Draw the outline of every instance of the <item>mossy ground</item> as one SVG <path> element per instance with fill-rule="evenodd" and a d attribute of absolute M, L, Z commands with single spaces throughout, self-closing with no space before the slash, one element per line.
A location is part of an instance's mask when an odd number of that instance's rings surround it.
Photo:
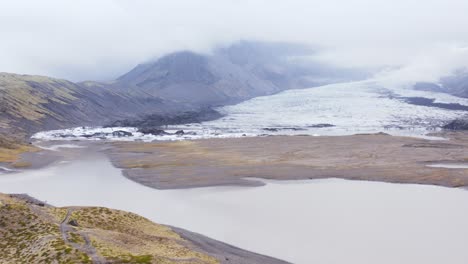
<path fill-rule="evenodd" d="M 23 142 L 10 138 L 8 138 L 4 135 L 0 134 L 0 163 L 11 163 L 13 167 L 20 168 L 28 167 L 31 165 L 28 163 L 20 160 L 21 154 L 28 152 L 33 152 L 38 150 L 36 147 L 22 143 Z"/>
<path fill-rule="evenodd" d="M 156 224 L 138 215 L 122 211 L 108 209 L 100 207 L 94 208 L 84 208 L 74 211 L 71 218 L 76 219 L 85 232 L 89 235 L 98 253 L 107 259 L 119 263 L 178 263 L 182 261 L 185 263 L 219 263 L 216 259 L 188 248 L 184 244 L 184 240 L 176 233 L 166 226 Z"/>
<path fill-rule="evenodd" d="M 62 240 L 58 223 L 52 221 L 51 222 L 45 209 L 43 211 L 17 199 L 11 198 L 6 195 L 1 195 L 0 216 L 0 263 L 86 263 L 87 256 L 69 246 Z"/>
<path fill-rule="evenodd" d="M 32 204 L 8 195 L 0 194 L 0 263 L 92 263 L 91 256 L 77 249 L 76 245 L 85 245 L 84 233 L 98 254 L 108 263 L 218 263 L 217 259 L 189 248 L 186 241 L 168 227 L 154 223 L 142 217 L 131 213 L 103 208 L 57 208 Z M 63 240 L 60 225 L 69 210 L 74 211 L 68 219 L 77 221 L 78 225 L 65 233 L 68 241 Z"/>

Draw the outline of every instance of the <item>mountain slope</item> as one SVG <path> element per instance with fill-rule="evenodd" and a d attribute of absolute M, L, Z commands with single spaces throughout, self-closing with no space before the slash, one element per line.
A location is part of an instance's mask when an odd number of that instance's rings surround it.
<path fill-rule="evenodd" d="M 468 71 L 456 71 L 453 75 L 444 77 L 440 79 L 438 83 L 434 83 L 420 82 L 415 84 L 414 88 L 418 90 L 426 90 L 430 91 L 448 93 L 456 96 L 468 98 Z"/>
<path fill-rule="evenodd" d="M 301 61 L 296 58 L 304 58 L 312 54 L 311 50 L 301 46 L 281 43 L 260 43 L 243 41 L 228 47 L 216 49 L 212 54 L 199 54 L 189 51 L 177 52 L 164 56 L 157 60 L 136 66 L 133 70 L 117 79 L 111 86 L 116 90 L 127 91 L 142 91 L 148 94 L 170 100 L 201 106 L 208 106 L 228 104 L 260 96 L 273 94 L 287 89 L 308 87 L 364 77 L 353 71 L 322 65 L 305 60 Z"/>
<path fill-rule="evenodd" d="M 83 125 L 100 124 L 121 118 L 126 118 L 150 111 L 157 111 L 164 108 L 166 104 L 161 99 L 153 97 L 146 97 L 134 98 L 123 93 L 116 93 L 104 87 L 89 87 L 73 83 L 69 81 L 40 76 L 22 75 L 6 73 L 0 73 L 0 133 L 8 134 L 21 137 L 41 130 Z"/>
<path fill-rule="evenodd" d="M 318 64 L 305 60 L 299 60 L 312 54 L 311 50 L 297 45 L 273 43 L 241 42 L 234 45 L 214 50 L 212 54 L 199 54 L 187 51 L 173 53 L 154 61 L 139 65 L 115 81 L 104 83 L 90 81 L 78 83 L 41 76 L 0 73 L 0 134 L 8 134 L 23 138 L 38 131 L 88 125 L 105 125 L 117 120 L 125 120 L 155 114 L 161 116 L 188 111 L 198 111 L 202 108 L 236 103 L 254 97 L 273 94 L 290 88 L 302 88 L 364 77 L 356 72 Z"/>
<path fill-rule="evenodd" d="M 170 100 L 174 100 L 186 103 L 206 106 L 223 104 L 238 101 L 256 96 L 270 94 L 281 90 L 271 83 L 261 79 L 224 59 L 220 57 L 210 57 L 190 52 L 178 52 L 164 57 L 153 63 L 139 65 L 132 71 L 118 79 L 117 83 L 113 85 L 115 88 L 123 90 L 139 90 L 149 94 Z"/>
<path fill-rule="evenodd" d="M 459 72 L 452 76 L 446 77 L 441 79 L 442 86 L 446 91 L 454 95 L 462 97 L 468 97 L 468 72 L 464 71 L 463 72 Z"/>

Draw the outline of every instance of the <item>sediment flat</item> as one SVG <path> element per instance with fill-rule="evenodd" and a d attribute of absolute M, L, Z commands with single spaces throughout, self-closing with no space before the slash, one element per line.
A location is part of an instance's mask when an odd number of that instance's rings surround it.
<path fill-rule="evenodd" d="M 119 142 L 109 143 L 110 147 L 107 151 L 114 165 L 123 169 L 124 175 L 130 179 L 147 186 L 159 189 L 188 188 L 222 185 L 233 185 L 256 186 L 264 184 L 254 178 L 285 180 L 331 178 L 378 181 L 397 183 L 430 184 L 451 187 L 459 187 L 468 186 L 468 169 L 456 169 L 429 167 L 427 165 L 438 163 L 468 163 L 468 132 L 439 134 L 448 140 L 430 140 L 418 138 L 392 136 L 384 134 L 371 134 L 347 136 L 277 136 L 222 139 L 210 139 L 187 141 L 145 143 L 141 142 Z"/>

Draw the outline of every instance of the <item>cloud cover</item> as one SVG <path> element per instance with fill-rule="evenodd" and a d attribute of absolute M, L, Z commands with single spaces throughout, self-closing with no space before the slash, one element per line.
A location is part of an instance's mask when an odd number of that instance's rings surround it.
<path fill-rule="evenodd" d="M 356 67 L 406 66 L 412 69 L 417 68 L 419 78 L 432 78 L 436 75 L 468 62 L 459 58 L 467 58 L 468 26 L 468 1 L 458 0 L 329 0 L 325 1 L 303 0 L 173 0 L 169 1 L 131 0 L 40 0 L 6 0 L 0 2 L 0 71 L 47 75 L 74 80 L 84 80 L 88 79 L 103 80 L 113 79 L 139 63 L 172 51 L 186 49 L 208 53 L 215 46 L 228 44 L 242 39 L 266 41 L 283 41 L 309 44 L 319 49 L 315 59 L 343 66 Z M 425 68 L 429 64 L 434 66 L 430 75 Z"/>

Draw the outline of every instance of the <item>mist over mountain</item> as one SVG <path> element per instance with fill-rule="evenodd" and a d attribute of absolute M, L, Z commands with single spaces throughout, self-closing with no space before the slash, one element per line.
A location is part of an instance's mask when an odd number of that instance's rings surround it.
<path fill-rule="evenodd" d="M 1 112 L 0 132 L 13 133 L 13 132 L 32 133 L 42 130 L 87 125 L 103 125 L 113 121 L 154 114 L 170 114 L 235 103 L 258 96 L 269 95 L 288 89 L 311 87 L 331 83 L 364 78 L 368 73 L 355 70 L 343 69 L 313 62 L 307 59 L 314 51 L 308 47 L 294 44 L 250 42 L 244 41 L 231 46 L 221 47 L 210 54 L 204 54 L 186 51 L 172 53 L 155 60 L 141 64 L 114 81 L 108 82 L 99 82 L 91 81 L 76 83 L 64 80 L 40 76 L 23 75 L 4 73 L 0 75 L 0 92 Z"/>
<path fill-rule="evenodd" d="M 147 94 L 165 99 L 197 105 L 217 105 L 237 102 L 257 96 L 268 95 L 288 89 L 310 87 L 348 80 L 353 80 L 365 77 L 367 75 L 356 70 L 343 69 L 322 64 L 307 60 L 307 56 L 313 55 L 313 50 L 305 46 L 285 43 L 268 43 L 243 41 L 231 46 L 216 49 L 212 54 L 200 54 L 189 51 L 176 52 L 162 57 L 157 60 L 138 65 L 133 70 L 117 79 L 111 86 L 114 89 L 122 91 L 142 91 Z"/>
<path fill-rule="evenodd" d="M 451 75 L 443 77 L 437 82 L 419 82 L 414 85 L 414 89 L 419 90 L 423 90 L 437 92 L 448 93 L 456 96 L 468 98 L 468 71 L 464 70 L 458 70 Z"/>

